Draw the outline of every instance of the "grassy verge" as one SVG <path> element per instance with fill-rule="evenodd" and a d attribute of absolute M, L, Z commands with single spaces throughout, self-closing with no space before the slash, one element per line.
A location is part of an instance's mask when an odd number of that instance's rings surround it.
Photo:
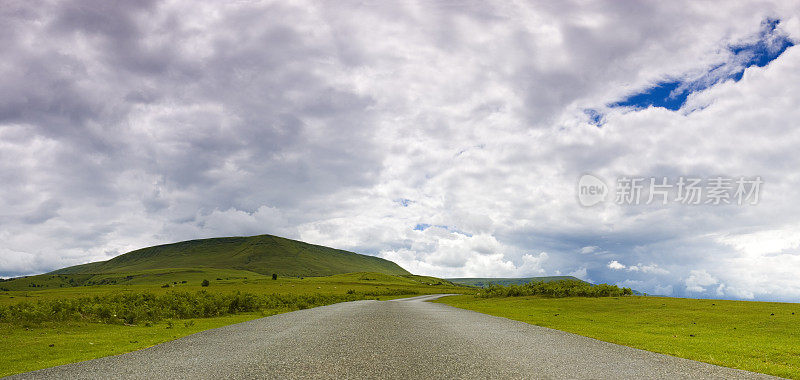
<path fill-rule="evenodd" d="M 0 348 L 0 377 L 65 364 L 134 351 L 205 330 L 245 321 L 261 317 L 262 313 L 246 313 L 221 317 L 186 320 L 171 320 L 149 325 L 129 326 L 108 324 L 76 322 L 44 323 L 24 328 L 11 323 L 0 323 L 0 337 L 4 343 Z"/>
<path fill-rule="evenodd" d="M 38 287 L 34 290 L 0 291 L 0 338 L 6 344 L 0 345 L 0 377 L 54 366 L 137 350 L 201 331 L 278 313 L 339 302 L 361 299 L 376 299 L 385 300 L 422 294 L 475 292 L 472 288 L 457 287 L 434 278 L 419 276 L 393 276 L 374 273 L 356 273 L 324 277 L 273 279 L 246 272 L 200 270 L 192 277 L 182 272 L 150 272 L 130 284 L 100 285 L 69 287 Z M 200 284 L 203 279 L 209 279 L 211 285 L 203 288 Z M 123 273 L 116 276 L 124 278 L 132 275 Z"/>
<path fill-rule="evenodd" d="M 209 318 L 251 312 L 281 310 L 293 310 L 302 309 L 335 303 L 359 300 L 381 296 L 392 296 L 415 295 L 419 293 L 408 290 L 387 290 L 365 293 L 351 292 L 345 295 L 323 294 L 278 294 L 260 295 L 238 292 L 231 294 L 210 292 L 203 290 L 195 292 L 178 291 L 160 295 L 149 293 L 120 293 L 101 296 L 43 300 L 35 302 L 23 302 L 7 306 L 0 305 L 0 321 L 23 327 L 50 322 L 90 322 L 127 325 L 150 324 L 171 319 Z"/>
<path fill-rule="evenodd" d="M 396 276 L 374 273 L 355 273 L 321 277 L 283 277 L 273 280 L 269 277 L 246 271 L 222 270 L 202 268 L 188 271 L 182 269 L 177 271 L 157 270 L 143 272 L 112 274 L 118 278 L 134 277 L 131 281 L 112 285 L 97 285 L 66 287 L 57 286 L 32 288 L 17 284 L 17 290 L 0 291 L 0 305 L 10 305 L 22 302 L 34 302 L 42 300 L 75 298 L 90 296 L 103 296 L 113 293 L 126 293 L 149 292 L 157 295 L 178 291 L 192 292 L 202 290 L 218 293 L 228 293 L 243 292 L 259 295 L 278 294 L 324 294 L 343 295 L 352 290 L 359 293 L 402 290 L 421 294 L 474 292 L 474 289 L 443 284 L 438 285 L 439 279 L 422 276 Z M 201 283 L 205 278 L 210 281 L 210 287 L 202 287 Z M 14 287 L 8 283 L 4 283 L 5 287 Z M 22 279 L 16 281 L 30 281 L 30 279 Z M 46 284 L 41 280 L 36 280 L 41 284 Z"/>
<path fill-rule="evenodd" d="M 600 340 L 718 365 L 790 378 L 800 379 L 800 304 L 668 298 L 658 297 L 553 298 L 531 297 L 481 298 L 469 295 L 442 298 L 435 301 L 457 307 L 595 338 Z"/>

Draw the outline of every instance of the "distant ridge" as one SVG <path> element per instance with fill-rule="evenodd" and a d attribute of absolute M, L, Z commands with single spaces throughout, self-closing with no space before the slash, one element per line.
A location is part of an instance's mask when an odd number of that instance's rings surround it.
<path fill-rule="evenodd" d="M 507 286 L 508 285 L 519 285 L 531 282 L 548 282 L 564 280 L 584 281 L 572 276 L 544 276 L 540 277 L 514 278 L 448 278 L 447 280 L 457 284 L 480 287 L 486 287 L 492 284 Z"/>
<path fill-rule="evenodd" d="M 324 276 L 355 272 L 374 272 L 395 275 L 406 275 L 410 273 L 392 261 L 380 258 L 269 235 L 260 235 L 248 237 L 228 237 L 193 240 L 150 247 L 129 252 L 106 261 L 83 264 L 57 270 L 49 273 L 51 275 L 96 274 L 130 272 L 159 269 L 200 268 L 233 269 L 249 271 L 267 275 L 274 273 L 283 276 Z"/>

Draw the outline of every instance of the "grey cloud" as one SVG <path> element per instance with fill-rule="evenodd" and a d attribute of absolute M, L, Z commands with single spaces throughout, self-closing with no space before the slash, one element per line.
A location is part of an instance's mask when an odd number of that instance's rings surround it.
<path fill-rule="evenodd" d="M 264 204 L 294 208 L 317 197 L 327 197 L 345 188 L 370 184 L 380 166 L 379 153 L 371 147 L 372 115 L 365 111 L 371 101 L 329 81 L 340 75 L 336 66 L 325 67 L 330 47 L 307 37 L 295 27 L 290 15 L 299 11 L 283 7 L 249 8 L 225 16 L 220 24 L 204 30 L 187 30 L 176 9 L 165 10 L 162 3 L 119 3 L 58 3 L 56 8 L 20 9 L 7 13 L 4 23 L 21 32 L 3 43 L 14 61 L 3 72 L 5 95 L 0 101 L 0 122 L 6 125 L 22 125 L 54 146 L 36 160 L 50 160 L 56 167 L 37 169 L 38 190 L 59 193 L 60 202 L 119 208 L 131 189 L 143 187 L 142 204 L 146 212 L 160 218 L 183 209 L 188 201 L 195 210 L 226 210 L 233 208 L 254 211 Z M 187 39 L 200 37 L 205 34 L 212 43 L 199 61 L 181 54 Z M 45 207 L 20 219 L 27 224 L 56 218 L 54 207 Z M 88 228 L 99 243 L 110 230 Z M 150 108 L 159 111 L 144 120 L 137 118 Z M 13 177 L 21 172 L 12 166 L 1 172 Z M 28 35 L 35 46 L 24 44 L 21 33 Z M 154 188 L 151 181 L 161 178 L 161 185 Z M 135 177 L 143 183 L 123 183 Z M 255 26 L 249 30 L 240 29 L 241 24 Z M 63 240 L 60 244 L 80 248 Z"/>
<path fill-rule="evenodd" d="M 39 224 L 58 216 L 58 210 L 62 207 L 59 201 L 53 200 L 49 200 L 42 203 L 33 211 L 22 218 L 22 221 L 29 224 Z"/>
<path fill-rule="evenodd" d="M 582 109 L 605 104 L 657 79 L 708 67 L 720 59 L 719 47 L 759 29 L 754 19 L 766 14 L 796 17 L 787 5 L 728 4 L 726 10 L 669 3 L 652 4 L 635 2 L 494 4 L 483 2 L 453 3 L 256 3 L 106 2 L 19 3 L 0 9 L 1 45 L 6 64 L 0 66 L 0 216 L 0 275 L 32 273 L 110 256 L 152 244 L 230 234 L 273 233 L 392 258 L 422 273 L 438 275 L 519 275 L 579 272 L 596 281 L 623 282 L 681 293 L 691 270 L 704 269 L 739 293 L 735 279 L 713 271 L 713 266 L 735 270 L 743 255 L 726 239 L 770 230 L 790 235 L 797 210 L 794 145 L 799 139 L 786 128 L 796 91 L 776 85 L 769 75 L 782 67 L 771 65 L 732 87 L 718 84 L 689 100 L 708 106 L 686 116 L 648 110 L 607 112 L 602 129 L 586 124 Z M 761 175 L 768 179 L 767 203 L 757 208 L 579 208 L 574 201 L 574 181 L 586 171 L 611 179 L 626 174 L 675 176 L 689 174 Z M 611 272 L 608 261 L 663 268 L 670 273 Z M 789 63 L 780 76 L 791 77 L 793 53 L 790 48 L 776 65 Z M 451 227 L 414 232 L 417 223 Z M 788 260 L 789 247 L 765 260 Z M 597 254 L 581 255 L 579 249 L 598 245 Z M 763 274 L 780 268 L 764 265 Z M 394 199 L 413 200 L 401 206 Z"/>

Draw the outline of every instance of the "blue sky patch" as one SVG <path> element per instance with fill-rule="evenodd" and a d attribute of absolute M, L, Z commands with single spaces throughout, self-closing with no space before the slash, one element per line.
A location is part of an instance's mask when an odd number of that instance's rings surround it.
<path fill-rule="evenodd" d="M 468 233 L 446 225 L 433 225 L 424 223 L 416 224 L 413 230 L 419 231 L 423 231 L 431 227 L 435 227 L 443 229 L 453 233 L 464 235 L 468 237 L 472 237 L 472 234 Z"/>
<path fill-rule="evenodd" d="M 773 19 L 763 20 L 761 30 L 754 40 L 732 45 L 727 48 L 731 54 L 731 60 L 722 64 L 715 66 L 699 77 L 692 79 L 686 78 L 659 82 L 654 86 L 618 102 L 608 105 L 612 107 L 632 107 L 637 108 L 660 107 L 675 111 L 681 108 L 685 103 L 689 95 L 695 92 L 704 90 L 718 83 L 730 80 L 739 81 L 748 67 L 763 67 L 780 56 L 787 49 L 795 44 L 786 35 L 776 28 L 781 20 Z M 587 113 L 595 123 L 602 119 L 602 115 L 592 118 L 592 115 Z"/>
<path fill-rule="evenodd" d="M 583 114 L 586 114 L 589 119 L 589 123 L 596 126 L 601 127 L 605 122 L 603 116 L 600 112 L 595 109 L 585 109 Z"/>
<path fill-rule="evenodd" d="M 423 231 L 432 226 L 429 224 L 417 224 L 414 228 L 414 230 L 421 231 Z"/>

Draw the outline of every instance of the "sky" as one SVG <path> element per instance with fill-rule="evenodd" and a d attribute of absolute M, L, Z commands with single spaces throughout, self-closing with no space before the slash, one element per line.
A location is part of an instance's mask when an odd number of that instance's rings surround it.
<path fill-rule="evenodd" d="M 449 1 L 223 2 L 86 0 L 82 1 L 11 1 L 0 10 L 0 277 L 27 275 L 112 257 L 142 247 L 198 238 L 271 234 L 386 258 L 414 273 L 444 277 L 513 277 L 569 275 L 668 296 L 800 302 L 800 106 L 800 5 L 794 1 L 676 1 L 654 2 L 612 1 Z M 632 177 L 676 183 L 680 178 L 760 179 L 757 203 L 687 204 L 674 201 L 635 205 L 616 202 L 617 185 Z M 588 173 L 605 185 L 608 198 L 589 207 L 579 202 L 579 179 Z"/>

